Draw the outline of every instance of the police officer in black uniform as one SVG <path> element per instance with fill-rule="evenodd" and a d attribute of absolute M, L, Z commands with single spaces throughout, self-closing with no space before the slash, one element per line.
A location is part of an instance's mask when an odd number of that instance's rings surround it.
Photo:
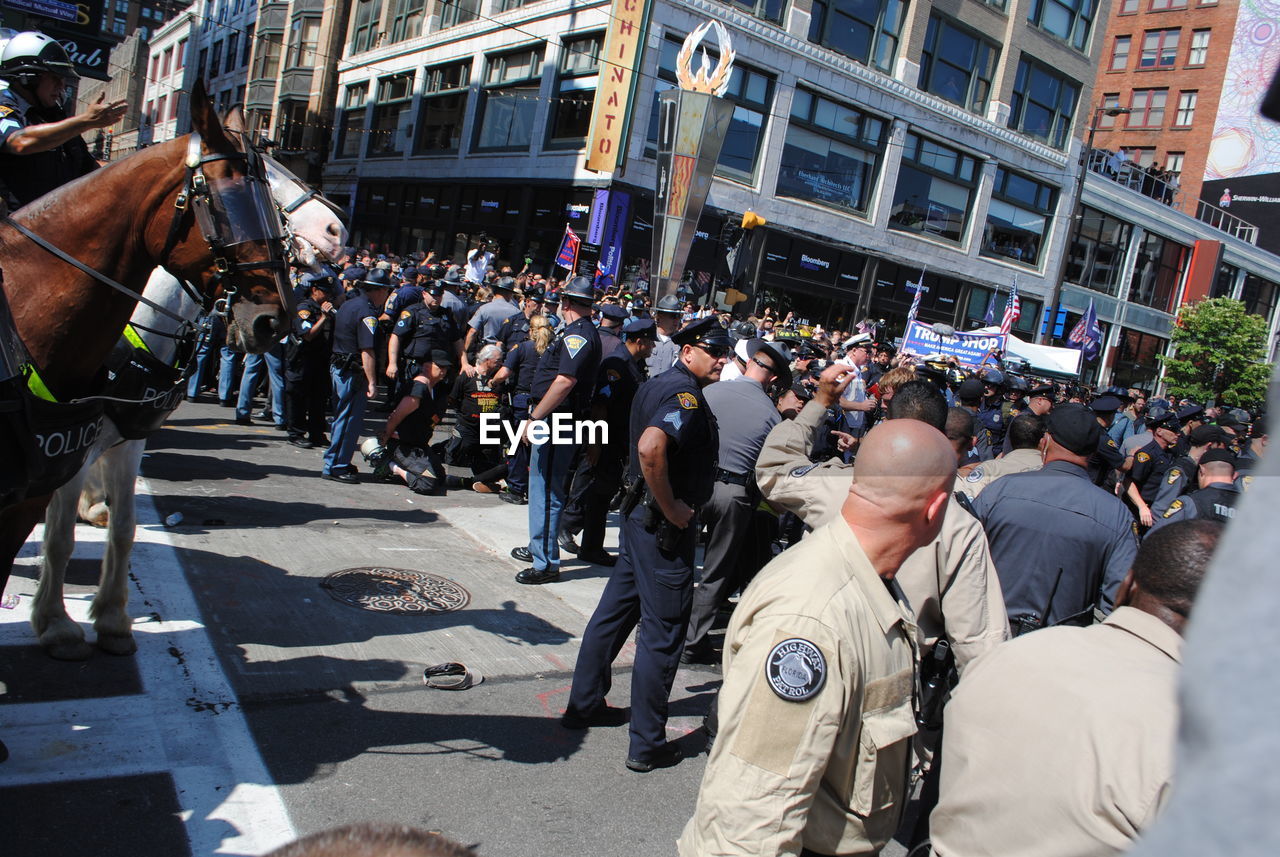
<path fill-rule="evenodd" d="M 620 335 L 623 331 L 623 326 L 630 316 L 624 308 L 616 304 L 604 304 L 599 311 L 599 320 L 598 333 L 601 339 L 602 347 L 602 353 L 607 356 L 613 354 L 621 343 Z"/>
<path fill-rule="evenodd" d="M 306 279 L 308 295 L 298 302 L 291 335 L 287 340 L 285 352 L 285 418 L 290 441 L 293 445 L 308 449 L 327 444 L 325 433 L 325 414 L 332 387 L 329 375 L 329 365 L 332 349 L 337 283 L 331 275 L 309 275 Z"/>
<path fill-rule="evenodd" d="M 692 602 L 697 508 L 711 497 L 717 458 L 717 427 L 701 389 L 718 379 L 733 345 L 716 318 L 703 318 L 676 332 L 672 339 L 681 348 L 676 366 L 641 385 L 633 404 L 630 421 L 631 479 L 620 514 L 623 518 L 620 560 L 584 633 L 569 702 L 561 723 L 570 729 L 620 722 L 619 711 L 606 706 L 605 698 L 611 687 L 611 663 L 638 622 L 631 694 L 630 744 L 626 767 L 639 773 L 678 763 L 681 751 L 666 740 L 667 701 L 677 670 Z"/>
<path fill-rule="evenodd" d="M 1173 501 L 1169 508 L 1156 520 L 1153 530 L 1174 521 L 1205 518 L 1225 523 L 1230 521 L 1235 515 L 1235 508 L 1240 496 L 1240 490 L 1235 483 L 1236 471 L 1236 456 L 1228 449 L 1208 449 L 1202 454 L 1198 467 L 1198 476 L 1200 488 Z"/>
<path fill-rule="evenodd" d="M 1087 406 L 1094 412 L 1103 432 L 1099 438 L 1097 451 L 1089 458 L 1088 468 L 1089 475 L 1094 484 L 1110 490 L 1114 488 L 1116 471 L 1123 468 L 1124 456 L 1119 446 L 1110 436 L 1108 432 L 1117 412 L 1123 404 L 1119 398 L 1107 394 L 1096 399 Z"/>
<path fill-rule="evenodd" d="M 555 415 L 566 413 L 580 420 L 588 411 L 601 358 L 599 338 L 591 319 L 591 307 L 595 298 L 594 287 L 588 277 L 574 277 L 562 292 L 566 322 L 540 358 L 531 389 L 530 421 L 552 421 Z M 529 509 L 529 546 L 513 548 L 512 556 L 532 565 L 515 576 L 518 583 L 536 585 L 559 580 L 559 542 L 560 520 L 567 493 L 567 482 L 576 449 L 572 444 L 546 442 L 534 445 L 530 452 Z"/>
<path fill-rule="evenodd" d="M 67 82 L 76 79 L 77 75 L 65 50 L 57 41 L 40 32 L 21 32 L 9 39 L 0 52 L 0 77 L 10 84 L 0 94 L 0 177 L 16 205 L 22 206 L 58 187 L 98 168 L 81 135 L 87 131 L 111 126 L 122 118 L 127 108 L 125 100 L 105 102 L 105 90 L 81 115 L 67 116 L 63 103 Z"/>
<path fill-rule="evenodd" d="M 1144 528 L 1150 528 L 1155 521 L 1150 506 L 1155 500 L 1163 480 L 1174 459 L 1172 449 L 1178 438 L 1180 426 L 1176 414 L 1164 407 L 1153 407 L 1147 412 L 1146 425 L 1153 435 L 1152 440 L 1135 452 L 1132 466 L 1129 472 L 1129 483 L 1126 488 L 1126 497 L 1131 508 L 1136 512 L 1139 523 Z"/>
<path fill-rule="evenodd" d="M 627 322 L 622 328 L 623 340 L 602 362 L 597 375 L 595 395 L 592 402 L 591 419 L 605 421 L 608 426 L 608 442 L 586 451 L 574 479 L 572 497 L 563 514 L 561 526 L 562 536 L 570 540 L 575 533 L 582 532 L 582 541 L 576 552 L 581 561 L 609 567 L 615 566 L 616 558 L 604 550 L 603 541 L 609 505 L 621 484 L 629 452 L 629 423 L 634 397 L 640 385 L 644 382 L 643 365 L 654 347 L 656 327 L 652 319 L 636 319 Z"/>
<path fill-rule="evenodd" d="M 358 443 L 368 399 L 377 393 L 376 358 L 376 334 L 378 319 L 392 285 L 388 270 L 374 269 L 358 282 L 359 290 L 346 300 L 339 309 L 335 320 L 333 351 L 330 361 L 330 376 L 336 401 L 330 444 L 324 455 L 322 478 L 352 484 L 358 482 L 352 459 Z"/>
<path fill-rule="evenodd" d="M 395 383 L 392 400 L 398 402 L 408 391 L 421 364 L 441 352 L 448 356 L 448 360 L 436 359 L 433 364 L 444 370 L 461 363 L 462 336 L 451 315 L 442 305 L 443 285 L 438 282 L 434 282 L 419 292 L 419 302 L 399 312 L 388 343 L 388 363 L 385 375 Z M 443 378 L 442 373 L 432 386 Z"/>
<path fill-rule="evenodd" d="M 1181 436 L 1187 439 L 1187 454 L 1177 455 L 1162 481 L 1155 499 L 1151 504 L 1153 518 L 1160 520 L 1178 497 L 1198 490 L 1199 459 L 1211 448 L 1224 449 L 1229 439 L 1225 431 L 1219 426 L 1202 424 Z"/>

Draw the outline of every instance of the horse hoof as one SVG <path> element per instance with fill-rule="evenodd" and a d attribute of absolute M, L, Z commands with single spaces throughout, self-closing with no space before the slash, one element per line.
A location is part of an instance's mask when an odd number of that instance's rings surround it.
<path fill-rule="evenodd" d="M 97 646 L 106 653 L 119 656 L 128 656 L 136 653 L 137 647 L 136 641 L 132 635 L 115 635 L 99 634 L 97 638 Z"/>
<path fill-rule="evenodd" d="M 45 653 L 53 659 L 64 661 L 85 661 L 92 655 L 92 647 L 83 640 L 76 640 L 44 645 Z"/>

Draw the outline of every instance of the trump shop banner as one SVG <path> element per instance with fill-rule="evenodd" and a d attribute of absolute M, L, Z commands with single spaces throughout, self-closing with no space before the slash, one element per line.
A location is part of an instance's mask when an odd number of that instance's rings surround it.
<path fill-rule="evenodd" d="M 931 325 L 913 320 L 908 326 L 901 348 L 903 352 L 922 357 L 938 354 L 956 358 L 963 366 L 976 367 L 989 360 L 995 351 L 1004 351 L 1007 338 L 1001 334 L 956 332 L 949 335 L 943 335 L 934 331 Z"/>

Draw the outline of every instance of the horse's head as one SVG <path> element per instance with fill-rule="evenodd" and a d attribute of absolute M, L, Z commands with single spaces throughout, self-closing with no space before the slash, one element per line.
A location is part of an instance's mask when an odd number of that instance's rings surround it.
<path fill-rule="evenodd" d="M 292 296 L 282 252 L 284 228 L 266 181 L 266 171 L 258 155 L 243 143 L 243 128 L 233 116 L 225 126 L 219 120 L 200 80 L 191 91 L 192 134 L 188 139 L 185 178 L 162 258 L 176 276 L 201 285 L 206 298 L 215 298 L 228 314 L 227 338 L 252 354 L 268 351 L 288 327 Z M 185 215 L 194 209 L 194 218 Z"/>
<path fill-rule="evenodd" d="M 338 261 L 349 235 L 343 222 L 341 210 L 271 157 L 263 156 L 273 197 L 285 215 L 295 264 L 316 271 L 320 270 L 321 263 Z"/>

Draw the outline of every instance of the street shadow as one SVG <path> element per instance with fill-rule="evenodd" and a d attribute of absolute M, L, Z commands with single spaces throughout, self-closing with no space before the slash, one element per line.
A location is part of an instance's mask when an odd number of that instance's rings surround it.
<path fill-rule="evenodd" d="M 294 500 L 278 501 L 240 495 L 228 496 L 205 496 L 181 494 L 158 494 L 151 496 L 163 518 L 180 511 L 184 520 L 173 529 L 178 533 L 201 534 L 218 529 L 273 529 L 317 523 L 372 521 L 420 525 L 440 523 L 440 516 L 419 506 L 391 509 L 381 509 L 349 500 L 332 504 L 311 503 Z"/>
<path fill-rule="evenodd" d="M 252 701 L 242 706 L 274 783 L 283 784 L 318 782 L 336 774 L 335 766 L 366 754 L 435 757 L 462 757 L 527 765 L 542 765 L 567 760 L 581 749 L 587 732 L 561 728 L 557 717 L 490 713 L 477 710 L 478 706 L 501 704 L 502 692 L 484 684 L 463 692 L 433 691 L 425 688 L 378 695 L 378 704 L 414 707 L 410 712 L 371 707 L 371 699 L 348 685 L 340 691 L 279 700 Z M 417 708 L 443 704 L 467 710 L 425 713 Z"/>

